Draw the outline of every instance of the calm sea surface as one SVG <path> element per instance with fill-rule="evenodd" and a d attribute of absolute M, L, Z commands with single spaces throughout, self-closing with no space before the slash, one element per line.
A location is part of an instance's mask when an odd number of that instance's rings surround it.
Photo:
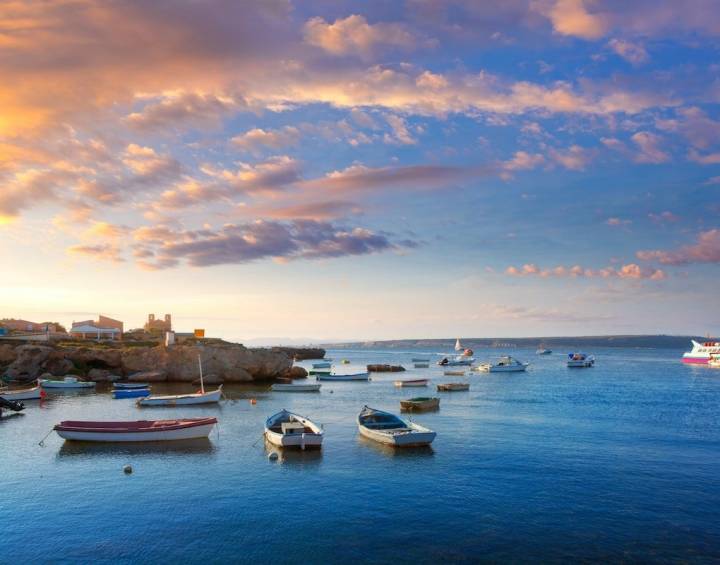
<path fill-rule="evenodd" d="M 222 562 L 325 563 L 398 563 L 451 561 L 550 562 L 587 560 L 682 562 L 720 561 L 720 371 L 680 364 L 681 351 L 596 349 L 596 368 L 567 370 L 564 352 L 538 358 L 533 351 L 518 349 L 511 354 L 533 363 L 527 374 L 470 374 L 470 392 L 442 393 L 440 411 L 413 417 L 439 433 L 431 449 L 394 451 L 359 438 L 354 419 L 364 404 L 398 413 L 400 399 L 434 392 L 434 388 L 398 390 L 391 384 L 398 374 L 375 375 L 370 383 L 324 383 L 320 394 L 271 393 L 264 387 L 226 386 L 233 400 L 218 407 L 136 408 L 133 400 L 113 400 L 105 387 L 94 393 L 53 393 L 41 408 L 33 401 L 23 414 L 0 421 L 0 562 L 218 563 Z M 57 421 L 68 419 L 152 419 L 217 415 L 221 425 L 208 442 L 133 447 L 72 445 L 51 434 L 41 448 L 38 443 Z M 321 453 L 288 453 L 272 463 L 262 437 L 264 419 L 285 407 L 324 424 L 326 436 Z M 354 372 L 373 362 L 403 363 L 407 368 L 420 352 L 329 351 L 328 357 L 352 360 L 352 365 L 338 365 L 338 371 Z M 403 372 L 402 377 L 431 377 L 433 384 L 459 380 L 434 367 Z M 479 361 L 498 356 L 502 351 L 475 351 Z M 191 391 L 191 387 L 165 386 L 156 391 Z M 130 462 L 135 472 L 124 476 L 122 467 Z"/>

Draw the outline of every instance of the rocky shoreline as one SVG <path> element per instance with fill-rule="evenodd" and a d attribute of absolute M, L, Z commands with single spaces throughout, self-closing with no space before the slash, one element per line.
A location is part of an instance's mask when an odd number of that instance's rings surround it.
<path fill-rule="evenodd" d="M 203 371 L 208 383 L 268 381 L 280 378 L 304 378 L 308 374 L 302 367 L 293 367 L 293 359 L 324 357 L 325 351 L 321 349 L 275 348 L 248 348 L 240 344 L 224 342 L 202 343 L 166 347 L 162 345 L 136 345 L 131 343 L 95 344 L 35 344 L 0 341 L 0 373 L 4 381 L 22 383 L 29 382 L 39 378 L 60 378 L 70 375 L 96 382 L 109 382 L 120 380 L 159 382 L 194 382 L 199 376 L 198 354 L 202 361 Z"/>

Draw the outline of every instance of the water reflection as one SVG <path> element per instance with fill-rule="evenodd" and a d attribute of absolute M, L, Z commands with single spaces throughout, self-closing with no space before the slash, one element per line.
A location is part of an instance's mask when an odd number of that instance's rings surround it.
<path fill-rule="evenodd" d="M 411 458 L 430 457 L 434 456 L 434 451 L 431 445 L 414 447 L 395 447 L 377 442 L 369 439 L 361 435 L 358 435 L 358 442 L 388 457 L 395 458 Z"/>
<path fill-rule="evenodd" d="M 265 440 L 265 454 L 268 455 L 275 452 L 278 456 L 277 463 L 304 466 L 317 466 L 322 462 L 323 453 L 323 449 L 306 449 L 306 450 L 287 448 L 283 448 L 276 446 Z"/>
<path fill-rule="evenodd" d="M 212 454 L 218 449 L 208 438 L 199 438 L 197 439 L 181 440 L 162 442 L 130 443 L 105 443 L 74 441 L 64 441 L 57 454 L 57 459 L 69 458 L 77 456 L 98 456 L 123 454 L 140 455 L 173 454 L 189 455 Z"/>

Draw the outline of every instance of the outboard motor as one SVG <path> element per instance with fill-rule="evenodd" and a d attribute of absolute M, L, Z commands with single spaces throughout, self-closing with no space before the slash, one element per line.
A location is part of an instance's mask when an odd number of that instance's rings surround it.
<path fill-rule="evenodd" d="M 23 402 L 7 400 L 1 397 L 0 398 L 0 416 L 1 418 L 3 409 L 11 410 L 17 412 L 24 410 L 25 406 Z"/>

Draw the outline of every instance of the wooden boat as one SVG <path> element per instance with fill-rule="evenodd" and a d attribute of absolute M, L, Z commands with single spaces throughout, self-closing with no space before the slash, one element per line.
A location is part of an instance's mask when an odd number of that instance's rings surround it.
<path fill-rule="evenodd" d="M 331 363 L 328 361 L 324 361 L 316 363 L 312 363 L 312 368 L 315 369 L 328 369 L 331 367 Z"/>
<path fill-rule="evenodd" d="M 218 403 L 222 395 L 222 384 L 215 391 L 206 392 L 204 387 L 202 367 L 200 355 L 198 355 L 198 359 L 201 389 L 196 393 L 180 395 L 152 396 L 148 396 L 137 400 L 137 406 L 167 406 L 188 405 L 214 403 Z"/>
<path fill-rule="evenodd" d="M 439 409 L 440 399 L 436 397 L 417 397 L 406 400 L 400 400 L 400 406 L 402 411 L 426 411 Z"/>
<path fill-rule="evenodd" d="M 151 384 L 147 383 L 123 382 L 115 382 L 112 386 L 116 389 L 138 389 L 149 388 Z"/>
<path fill-rule="evenodd" d="M 302 383 L 304 384 L 278 383 L 274 383 L 271 388 L 272 391 L 279 392 L 315 392 L 319 391 L 322 385 L 314 383 L 310 384 Z"/>
<path fill-rule="evenodd" d="M 201 438 L 207 438 L 210 432 L 218 420 L 213 417 L 204 418 L 164 420 L 124 421 L 64 421 L 53 427 L 59 436 L 67 440 L 102 442 L 137 442 L 183 440 Z"/>
<path fill-rule="evenodd" d="M 328 373 L 322 374 L 317 374 L 316 379 L 320 381 L 334 381 L 338 382 L 349 381 L 369 381 L 369 375 L 368 371 L 363 373 L 347 374 L 332 374 Z"/>
<path fill-rule="evenodd" d="M 414 368 L 429 368 L 429 363 L 420 363 L 416 362 L 415 364 L 414 362 Z"/>
<path fill-rule="evenodd" d="M 34 387 L 25 389 L 0 389 L 0 398 L 7 400 L 17 401 L 18 400 L 31 400 L 40 399 L 42 395 L 42 390 L 39 385 Z"/>
<path fill-rule="evenodd" d="M 324 375 L 328 375 L 332 372 L 331 371 L 328 367 L 327 369 L 309 369 L 308 374 L 312 376 Z"/>
<path fill-rule="evenodd" d="M 40 379 L 38 382 L 42 388 L 62 388 L 69 389 L 92 388 L 96 386 L 96 382 L 89 382 L 81 381 L 75 377 L 66 377 L 62 380 Z"/>
<path fill-rule="evenodd" d="M 393 414 L 364 406 L 357 418 L 359 433 L 363 436 L 383 444 L 399 447 L 412 447 L 429 445 L 436 438 L 436 432 L 412 422 L 407 422 Z"/>
<path fill-rule="evenodd" d="M 468 391 L 470 387 L 470 383 L 445 383 L 437 385 L 437 389 L 439 392 L 443 391 L 447 392 L 452 391 Z"/>
<path fill-rule="evenodd" d="M 150 395 L 150 389 L 147 388 L 143 389 L 123 389 L 113 390 L 112 393 L 114 399 L 120 399 L 135 398 L 146 397 Z"/>
<path fill-rule="evenodd" d="M 465 375 L 465 371 L 444 371 L 444 375 L 449 376 L 463 376 Z"/>
<path fill-rule="evenodd" d="M 486 363 L 479 365 L 476 369 L 477 371 L 488 372 L 525 372 L 530 364 L 521 362 L 510 356 L 503 356 L 495 363 Z"/>
<path fill-rule="evenodd" d="M 428 379 L 415 379 L 411 380 L 397 380 L 393 382 L 396 387 L 426 387 L 428 384 Z"/>
<path fill-rule="evenodd" d="M 265 437 L 270 443 L 279 447 L 297 447 L 301 449 L 314 448 L 320 448 L 323 440 L 323 431 L 321 427 L 310 420 L 286 410 L 283 410 L 267 419 L 265 426 Z"/>

